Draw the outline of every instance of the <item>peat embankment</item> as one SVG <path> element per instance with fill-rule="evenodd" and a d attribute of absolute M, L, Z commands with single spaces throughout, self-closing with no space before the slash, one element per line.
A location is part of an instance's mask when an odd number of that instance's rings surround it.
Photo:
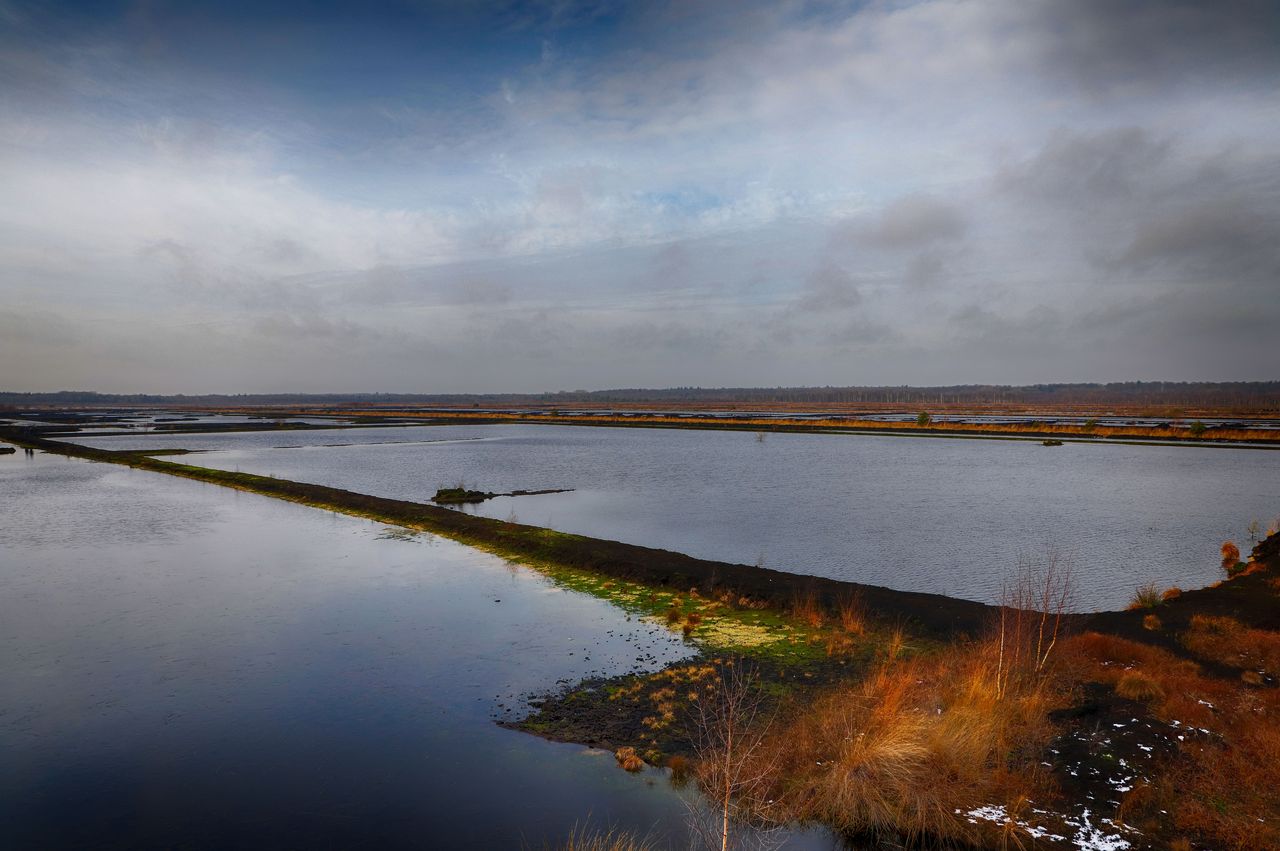
<path fill-rule="evenodd" d="M 1280 530 L 1256 544 L 1252 551 L 1249 561 L 1261 567 L 1207 587 L 1182 592 L 1175 597 L 1165 600 L 1156 609 L 1140 608 L 1116 612 L 1100 612 L 1088 615 L 1081 625 L 1095 631 L 1118 635 L 1141 642 L 1162 645 L 1176 653 L 1184 652 L 1172 637 L 1189 629 L 1193 617 L 1230 617 L 1249 628 L 1280 632 L 1280 617 L 1274 571 L 1280 567 Z M 1144 617 L 1156 613 L 1162 624 L 1161 630 L 1152 630 L 1143 625 Z"/>
<path fill-rule="evenodd" d="M 779 609 L 788 609 L 799 597 L 812 595 L 820 605 L 834 611 L 841 600 L 857 592 L 868 610 L 879 618 L 905 621 L 911 631 L 937 638 L 978 633 L 990 623 L 994 608 L 981 603 L 933 594 L 897 590 L 790 573 L 761 567 L 699 559 L 681 553 L 554 531 L 550 529 L 476 516 L 433 505 L 378 497 L 330 487 L 180 464 L 151 457 L 146 451 L 109 451 L 35 436 L 21 429 L 0 429 L 0 438 L 51 453 L 144 469 L 236 488 L 434 533 L 510 558 L 576 569 L 641 584 L 684 591 L 694 589 L 708 597 L 727 592 Z"/>

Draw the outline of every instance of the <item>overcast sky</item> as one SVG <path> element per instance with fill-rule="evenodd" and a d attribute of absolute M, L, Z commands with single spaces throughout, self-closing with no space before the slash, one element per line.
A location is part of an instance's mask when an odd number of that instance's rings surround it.
<path fill-rule="evenodd" d="M 526 391 L 633 386 L 1014 383 L 1073 380 L 1280 379 L 1280 4 L 1273 1 L 933 0 L 926 2 L 473 2 L 417 0 L 395 3 L 148 2 L 42 3 L 0 0 L 0 389 L 183 392 L 360 391 Z"/>

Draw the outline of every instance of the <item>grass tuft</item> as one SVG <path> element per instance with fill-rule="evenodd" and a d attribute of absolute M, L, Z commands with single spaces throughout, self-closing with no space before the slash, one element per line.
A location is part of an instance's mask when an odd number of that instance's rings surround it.
<path fill-rule="evenodd" d="M 1158 607 L 1164 602 L 1163 596 L 1155 583 L 1147 583 L 1137 588 L 1128 606 L 1129 610 L 1150 609 Z"/>
<path fill-rule="evenodd" d="M 1140 671 L 1127 671 L 1122 675 L 1115 686 L 1115 690 L 1118 695 L 1128 699 L 1147 702 L 1164 698 L 1164 692 L 1157 681 L 1152 677 Z"/>

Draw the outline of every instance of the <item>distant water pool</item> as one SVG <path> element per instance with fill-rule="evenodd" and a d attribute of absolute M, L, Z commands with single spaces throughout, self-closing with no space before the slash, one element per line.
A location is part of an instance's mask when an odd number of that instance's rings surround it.
<path fill-rule="evenodd" d="M 1069 443 L 1047 448 L 1037 442 L 824 434 L 769 434 L 761 439 L 751 432 L 540 425 L 472 425 L 78 439 L 102 448 L 177 447 L 219 450 L 182 459 L 185 463 L 252 472 L 407 500 L 428 501 L 438 488 L 462 484 L 487 491 L 574 487 L 571 493 L 496 499 L 466 510 L 498 518 L 688 553 L 695 556 L 985 601 L 997 600 L 1003 580 L 1022 558 L 1042 559 L 1051 549 L 1070 561 L 1076 577 L 1077 609 L 1122 608 L 1142 582 L 1198 588 L 1219 578 L 1218 547 L 1229 538 L 1248 550 L 1248 523 L 1258 519 L 1264 527 L 1280 514 L 1280 452 L 1242 448 Z"/>

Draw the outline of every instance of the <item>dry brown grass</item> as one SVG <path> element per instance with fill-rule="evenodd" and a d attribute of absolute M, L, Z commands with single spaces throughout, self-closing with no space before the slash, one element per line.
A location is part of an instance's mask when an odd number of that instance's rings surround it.
<path fill-rule="evenodd" d="M 975 827 L 955 812 L 993 801 L 1012 803 L 1046 789 L 1032 755 L 1053 735 L 1046 711 L 1056 698 L 1046 680 L 1019 679 L 1015 689 L 1002 691 L 998 684 L 998 644 L 985 641 L 956 648 L 942 655 L 888 663 L 861 683 L 838 688 L 814 703 L 775 737 L 772 753 L 788 780 L 786 791 L 778 791 L 790 815 L 817 819 L 850 833 L 878 832 L 943 841 L 969 841 L 975 839 Z"/>
<path fill-rule="evenodd" d="M 1248 628 L 1231 617 L 1192 616 L 1189 629 L 1181 635 L 1182 644 L 1197 657 L 1227 665 L 1275 675 L 1280 672 L 1280 633 Z"/>
<path fill-rule="evenodd" d="M 1198 665 L 1191 661 L 1179 658 L 1165 650 L 1114 636 L 1095 633 L 1086 633 L 1068 640 L 1063 647 L 1064 665 L 1070 669 L 1070 677 L 1077 681 L 1098 681 L 1116 688 L 1122 679 L 1139 675 L 1156 683 L 1162 693 L 1160 697 L 1150 699 L 1152 709 L 1158 717 L 1200 727 L 1214 723 L 1213 711 L 1205 704 L 1215 704 L 1226 697 L 1234 687 L 1230 684 L 1204 677 Z"/>
<path fill-rule="evenodd" d="M 1143 619 L 1143 627 L 1150 631 L 1159 631 L 1162 627 L 1162 622 L 1158 616 L 1154 614 L 1146 614 Z"/>
<path fill-rule="evenodd" d="M 824 623 L 826 614 L 815 591 L 811 588 L 807 588 L 797 593 L 791 605 L 791 614 L 798 620 L 814 629 L 820 628 Z"/>
<path fill-rule="evenodd" d="M 565 841 L 558 846 L 558 851 L 654 851 L 658 847 L 648 839 L 640 838 L 628 833 L 611 830 L 603 832 L 579 827 L 573 830 Z"/>
<path fill-rule="evenodd" d="M 781 428 L 822 429 L 866 429 L 878 431 L 920 431 L 999 434 L 1107 437 L 1146 440 L 1178 440 L 1197 439 L 1184 427 L 1147 427 L 1099 424 L 1091 428 L 1078 424 L 1040 422 L 1022 423 L 962 423 L 933 421 L 922 427 L 916 421 L 894 422 L 854 418 L 795 419 L 766 417 L 734 419 L 731 426 L 767 432 Z M 652 424 L 687 428 L 696 426 L 722 428 L 728 424 L 722 419 L 713 417 L 646 415 L 618 416 L 600 415 L 581 418 L 596 424 Z M 534 415 L 522 413 L 461 411 L 453 412 L 435 411 L 431 417 L 439 419 L 453 418 L 555 423 L 574 418 L 566 415 Z M 1198 439 L 1210 441 L 1280 441 L 1280 430 L 1262 429 L 1213 428 Z M 368 417 L 376 414 L 367 411 L 342 409 L 326 413 Z M 377 411 L 376 416 L 421 416 L 420 412 Z"/>
<path fill-rule="evenodd" d="M 1157 681 L 1152 677 L 1140 671 L 1128 671 L 1121 675 L 1115 686 L 1115 691 L 1119 696 L 1134 700 L 1147 702 L 1164 698 L 1164 692 Z"/>
<path fill-rule="evenodd" d="M 1175 586 L 1167 589 L 1161 595 L 1162 600 L 1166 602 L 1181 596 L 1182 591 L 1179 587 Z"/>
<path fill-rule="evenodd" d="M 637 772 L 643 770 L 647 764 L 637 754 L 635 748 L 629 746 L 620 748 L 615 753 L 615 758 L 621 767 L 628 772 Z"/>
<path fill-rule="evenodd" d="M 1128 606 L 1129 610 L 1151 609 L 1161 605 L 1165 599 L 1155 583 L 1148 583 L 1138 587 L 1135 591 Z"/>
<path fill-rule="evenodd" d="M 867 616 L 865 602 L 861 594 L 855 591 L 842 596 L 838 604 L 838 618 L 841 629 L 852 636 L 861 636 L 867 632 Z"/>
<path fill-rule="evenodd" d="M 1221 739 L 1193 740 L 1184 747 L 1184 758 L 1174 779 L 1180 793 L 1177 798 L 1176 821 L 1181 830 L 1198 835 L 1215 847 L 1260 851 L 1280 847 L 1280 726 L 1277 716 L 1280 707 L 1273 692 L 1260 699 L 1255 691 L 1253 701 L 1234 702 L 1223 709 L 1229 732 Z"/>
<path fill-rule="evenodd" d="M 1148 702 L 1155 716 L 1189 731 L 1179 738 L 1177 758 L 1161 766 L 1161 775 L 1151 784 L 1157 807 L 1172 814 L 1175 829 L 1209 847 L 1258 851 L 1280 847 L 1280 692 L 1274 689 L 1253 689 L 1236 680 L 1208 676 L 1193 662 L 1179 658 L 1165 650 L 1111 636 L 1088 633 L 1069 640 L 1063 648 L 1074 679 L 1091 679 L 1111 683 L 1120 695 Z M 1277 635 L 1244 628 L 1230 618 L 1197 617 L 1185 638 L 1205 658 L 1238 652 L 1240 645 L 1259 639 L 1247 637 L 1249 633 L 1261 633 L 1272 648 Z"/>

